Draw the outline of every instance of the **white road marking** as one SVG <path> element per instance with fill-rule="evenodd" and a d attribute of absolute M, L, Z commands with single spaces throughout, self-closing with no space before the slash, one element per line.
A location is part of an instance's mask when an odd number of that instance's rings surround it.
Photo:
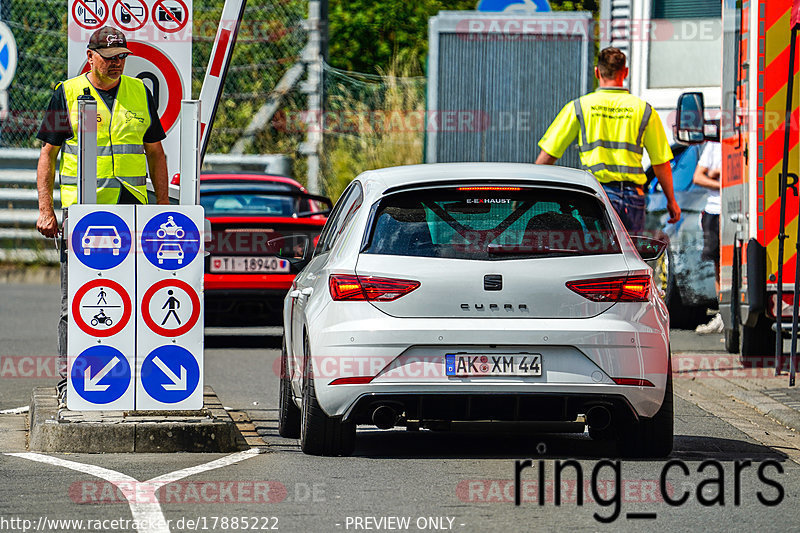
<path fill-rule="evenodd" d="M 29 406 L 23 406 L 21 407 L 11 409 L 1 410 L 0 411 L 0 415 L 5 414 L 21 414 L 29 412 Z"/>
<path fill-rule="evenodd" d="M 196 474 L 231 465 L 256 456 L 262 451 L 254 447 L 204 464 L 161 475 L 141 483 L 134 478 L 112 470 L 97 466 L 80 463 L 46 455 L 31 452 L 17 453 L 4 453 L 6 455 L 66 468 L 104 479 L 118 488 L 128 501 L 133 520 L 142 527 L 138 529 L 139 533 L 171 533 L 155 492 L 162 486 Z"/>

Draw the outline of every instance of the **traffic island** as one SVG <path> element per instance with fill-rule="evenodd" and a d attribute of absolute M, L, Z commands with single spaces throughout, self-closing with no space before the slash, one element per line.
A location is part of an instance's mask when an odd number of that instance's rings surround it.
<path fill-rule="evenodd" d="M 31 451 L 83 453 L 131 453 L 178 452 L 221 453 L 249 449 L 247 442 L 211 387 L 204 387 L 203 409 L 196 411 L 73 411 L 58 408 L 55 389 L 51 387 L 40 387 L 33 390 L 29 415 L 29 447 Z"/>

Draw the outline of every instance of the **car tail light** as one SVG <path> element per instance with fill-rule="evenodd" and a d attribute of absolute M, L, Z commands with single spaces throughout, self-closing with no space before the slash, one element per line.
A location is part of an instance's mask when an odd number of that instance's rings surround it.
<path fill-rule="evenodd" d="M 648 380 L 644 379 L 632 378 L 612 378 L 615 383 L 619 385 L 637 386 L 648 387 L 654 387 L 654 384 Z"/>
<path fill-rule="evenodd" d="M 170 183 L 173 185 L 179 185 L 180 183 L 180 173 L 175 173 L 171 179 Z"/>
<path fill-rule="evenodd" d="M 509 187 L 487 186 L 475 186 L 471 187 L 458 187 L 457 191 L 518 191 L 523 190 L 519 187 Z"/>
<path fill-rule="evenodd" d="M 331 296 L 336 301 L 393 301 L 411 292 L 421 286 L 418 281 L 410 280 L 336 274 L 330 276 L 329 285 Z"/>
<path fill-rule="evenodd" d="M 622 276 L 618 277 L 572 281 L 565 283 L 569 289 L 592 301 L 599 302 L 642 302 L 648 300 L 650 285 L 650 276 Z"/>
<path fill-rule="evenodd" d="M 330 385 L 355 384 L 367 384 L 371 382 L 374 376 L 356 376 L 354 377 L 348 377 L 338 378 L 330 382 L 329 386 Z"/>

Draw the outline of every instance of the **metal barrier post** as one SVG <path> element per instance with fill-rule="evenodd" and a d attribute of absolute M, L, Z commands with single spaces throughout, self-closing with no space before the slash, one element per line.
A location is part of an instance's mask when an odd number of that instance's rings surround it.
<path fill-rule="evenodd" d="M 200 117 L 201 105 L 199 100 L 181 100 L 180 136 L 180 197 L 179 204 L 184 205 L 197 205 L 199 201 L 200 140 Z"/>
<path fill-rule="evenodd" d="M 77 137 L 78 147 L 77 180 L 78 204 L 97 204 L 97 101 L 89 95 L 80 95 L 78 99 L 78 133 Z"/>

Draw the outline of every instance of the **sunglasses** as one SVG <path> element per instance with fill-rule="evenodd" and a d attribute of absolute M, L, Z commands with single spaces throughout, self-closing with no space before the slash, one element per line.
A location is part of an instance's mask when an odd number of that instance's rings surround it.
<path fill-rule="evenodd" d="M 127 53 L 121 53 L 114 56 L 106 57 L 101 54 L 97 53 L 107 61 L 120 60 L 124 60 L 131 54 Z"/>

